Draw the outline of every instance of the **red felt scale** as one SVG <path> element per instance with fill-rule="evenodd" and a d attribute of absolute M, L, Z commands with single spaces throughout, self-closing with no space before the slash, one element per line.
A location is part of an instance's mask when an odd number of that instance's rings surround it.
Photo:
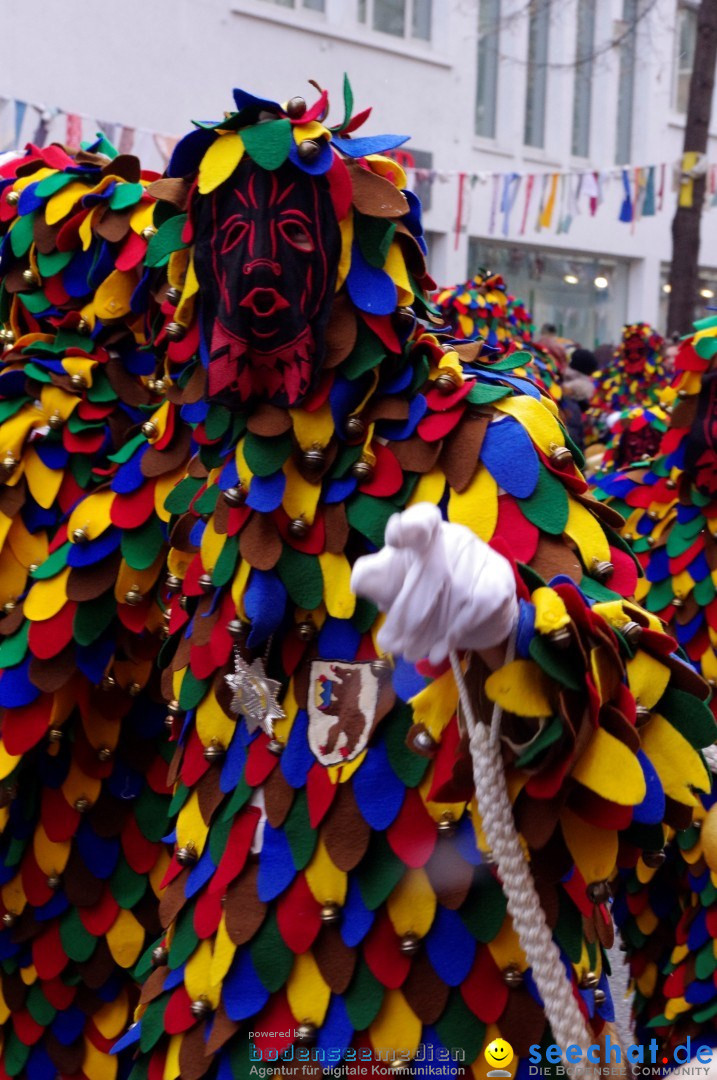
<path fill-rule="evenodd" d="M 276 909 L 277 924 L 283 941 L 295 954 L 302 954 L 310 948 L 322 928 L 321 915 L 321 904 L 314 898 L 303 873 L 296 877 L 289 888 L 279 900 Z"/>

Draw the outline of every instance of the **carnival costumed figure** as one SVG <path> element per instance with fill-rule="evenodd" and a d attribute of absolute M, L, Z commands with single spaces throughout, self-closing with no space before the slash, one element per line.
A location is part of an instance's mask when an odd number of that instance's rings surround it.
<path fill-rule="evenodd" d="M 682 342 L 676 358 L 676 402 L 658 454 L 649 467 L 625 470 L 602 478 L 595 493 L 620 508 L 626 519 L 624 531 L 645 570 L 637 591 L 647 609 L 658 615 L 711 686 L 717 681 L 717 454 L 714 356 L 717 352 L 717 320 L 710 318 L 697 324 L 695 333 Z M 630 875 L 617 909 L 627 946 L 636 989 L 635 1010 L 640 1032 L 659 1035 L 669 1050 L 690 1035 L 695 1046 L 700 1038 L 713 1046 L 717 998 L 713 942 L 717 921 L 717 821 L 713 793 L 701 796 L 692 826 L 688 824 L 656 865 L 639 863 L 635 875 Z"/>
<path fill-rule="evenodd" d="M 491 1068 L 482 1051 L 499 1036 L 513 1048 L 511 1074 L 527 1075 L 529 1046 L 592 1040 L 612 1016 L 604 948 L 613 941 L 609 885 L 617 870 L 662 851 L 665 829 L 690 825 L 697 791 L 710 789 L 700 748 L 715 741 L 706 685 L 679 656 L 657 618 L 630 601 L 638 575 L 615 512 L 592 499 L 551 401 L 520 371 L 521 355 L 492 359 L 427 327 L 426 273 L 419 204 L 387 152 L 402 139 L 362 136 L 347 83 L 343 121 L 329 128 L 327 95 L 279 103 L 235 91 L 235 111 L 179 142 L 166 177 L 153 183 L 125 159 L 28 155 L 3 174 L 3 325 L 12 340 L 3 357 L 0 457 L 8 460 L 2 512 L 49 546 L 17 573 L 4 622 L 0 695 L 6 799 L 1 867 L 3 1068 L 7 1076 L 100 1080 L 131 1069 L 133 1080 L 245 1080 L 256 1061 L 317 1078 L 326 1064 L 361 1062 L 373 1075 L 452 1060 L 453 1074 L 481 1077 Z M 95 469 L 75 460 L 86 427 L 104 441 Z M 108 1055 L 141 981 L 137 1022 Z M 138 960 L 157 913 L 164 930 Z M 66 424 L 38 423 L 40 408 L 58 411 Z M 13 559 L 12 525 L 3 535 L 3 560 Z M 163 697 L 170 729 L 153 720 Z M 57 484 L 49 499 L 35 477 Z"/>
<path fill-rule="evenodd" d="M 532 317 L 522 301 L 510 294 L 502 275 L 480 270 L 468 281 L 452 288 L 439 290 L 434 297 L 436 307 L 458 340 L 480 340 L 486 354 L 495 358 L 518 351 L 526 351 L 525 361 L 531 380 L 559 403 L 562 398 L 560 359 L 535 342 Z M 563 366 L 566 358 L 561 349 Z"/>
<path fill-rule="evenodd" d="M 155 383 L 142 264 L 153 229 L 154 200 L 146 192 L 156 174 L 144 174 L 133 157 L 108 157 L 109 146 L 101 140 L 87 151 L 70 156 L 60 147 L 34 148 L 0 171 L 0 219 L 3 234 L 0 309 L 4 350 L 0 368 L 2 454 L 0 588 L 0 705 L 2 709 L 0 885 L 3 930 L 0 936 L 0 1077 L 108 1079 L 118 1072 L 109 1050 L 130 1019 L 139 997 L 131 970 L 157 935 L 159 887 L 169 862 L 163 841 L 171 793 L 167 783 L 168 758 L 157 660 L 161 611 L 140 593 L 164 568 L 162 490 L 156 504 L 141 506 L 108 486 L 143 438 L 140 426 L 162 399 Z M 92 517 L 72 512 L 93 491 Z"/>
<path fill-rule="evenodd" d="M 609 437 L 610 424 L 618 419 L 616 415 L 632 408 L 660 403 L 670 379 L 662 361 L 664 340 L 658 332 L 647 323 L 636 323 L 624 326 L 620 344 L 615 352 L 614 363 L 596 376 L 596 388 L 594 397 L 586 415 L 588 443 L 602 441 Z M 656 451 L 659 444 L 659 431 L 654 436 L 652 452 Z"/>

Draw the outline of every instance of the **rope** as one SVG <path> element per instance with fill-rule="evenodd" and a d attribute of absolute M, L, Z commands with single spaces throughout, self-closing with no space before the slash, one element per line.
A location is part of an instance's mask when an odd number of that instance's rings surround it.
<path fill-rule="evenodd" d="M 520 844 L 507 791 L 498 735 L 502 710 L 496 704 L 490 727 L 476 722 L 458 656 L 453 650 L 450 657 L 469 736 L 476 797 L 483 828 L 507 898 L 507 908 L 530 967 L 555 1039 L 564 1053 L 569 1045 L 582 1047 L 584 1063 L 587 1047 L 593 1043 L 575 997 L 558 949 L 546 920 L 529 866 Z M 589 1066 L 566 1063 L 568 1072 L 574 1076 L 594 1073 Z M 509 644 L 507 661 L 512 658 L 516 641 L 513 634 Z"/>

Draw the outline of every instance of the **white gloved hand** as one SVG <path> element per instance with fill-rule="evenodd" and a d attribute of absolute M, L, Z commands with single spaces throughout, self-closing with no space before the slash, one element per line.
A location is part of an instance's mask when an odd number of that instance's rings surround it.
<path fill-rule="evenodd" d="M 515 580 L 510 563 L 463 525 L 444 522 L 437 506 L 421 503 L 391 517 L 387 525 L 384 548 L 377 553 L 359 558 L 352 571 L 351 586 L 354 593 L 371 599 L 388 616 L 378 635 L 378 644 L 386 651 L 414 662 L 427 657 L 432 664 L 441 664 L 452 650 L 486 650 L 503 642 L 511 631 L 518 615 Z"/>

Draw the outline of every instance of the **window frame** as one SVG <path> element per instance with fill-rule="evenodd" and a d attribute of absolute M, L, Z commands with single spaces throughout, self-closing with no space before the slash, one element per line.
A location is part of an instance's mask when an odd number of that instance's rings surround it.
<path fill-rule="evenodd" d="M 364 9 L 363 18 L 359 10 L 359 0 L 354 0 L 355 6 L 355 16 L 357 25 L 373 33 L 379 34 L 393 40 L 426 47 L 430 47 L 433 43 L 434 32 L 435 0 L 427 0 L 430 6 L 429 19 L 429 34 L 427 38 L 415 35 L 413 31 L 415 23 L 416 0 L 401 0 L 404 6 L 403 15 L 403 33 L 399 35 L 377 28 L 375 24 L 374 14 L 376 0 L 361 0 L 361 5 Z"/>
<path fill-rule="evenodd" d="M 671 107 L 672 111 L 680 116 L 686 116 L 689 96 L 689 85 L 694 67 L 694 50 L 689 69 L 680 69 L 679 64 L 681 56 L 680 49 L 681 27 L 681 18 L 686 15 L 690 15 L 694 20 L 694 41 L 696 45 L 696 30 L 698 11 L 697 5 L 689 0 L 678 0 L 676 12 L 676 18 L 672 64 Z M 687 99 L 684 103 L 684 108 L 680 107 L 679 99 L 680 75 L 688 74 Z"/>
<path fill-rule="evenodd" d="M 497 128 L 499 99 L 500 75 L 499 53 L 501 36 L 500 27 L 502 0 L 478 0 L 478 28 L 476 54 L 476 79 L 474 121 L 474 135 L 480 139 L 495 140 Z M 483 126 L 489 130 L 479 130 L 479 111 L 481 107 L 479 92 L 482 86 L 482 47 L 487 43 L 495 49 L 492 61 L 487 67 L 487 76 L 491 84 L 492 109 L 488 124 Z M 491 22 L 487 22 L 487 31 L 483 19 L 484 5 L 491 5 L 495 11 L 489 17 L 494 27 L 491 31 Z"/>
<path fill-rule="evenodd" d="M 529 13 L 526 70 L 526 87 L 524 107 L 523 145 L 534 150 L 545 150 L 545 143 L 549 74 L 549 66 L 552 11 L 552 0 L 534 0 L 535 5 Z M 540 84 L 542 92 L 539 96 L 540 106 L 539 126 L 540 130 L 539 141 L 534 141 L 535 137 L 533 115 L 530 105 L 537 97 L 530 91 L 536 84 Z M 532 46 L 536 41 L 535 56 L 531 56 Z M 538 21 L 544 18 L 544 25 Z"/>

